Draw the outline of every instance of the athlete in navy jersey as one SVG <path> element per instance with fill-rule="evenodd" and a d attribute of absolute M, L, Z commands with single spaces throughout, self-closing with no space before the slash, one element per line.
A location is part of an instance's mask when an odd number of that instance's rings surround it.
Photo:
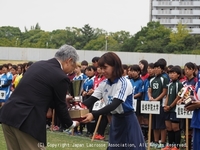
<path fill-rule="evenodd" d="M 146 150 L 146 146 L 144 140 L 142 132 L 132 106 L 133 100 L 133 89 L 130 81 L 125 77 L 123 77 L 123 69 L 120 58 L 116 54 L 112 52 L 108 52 L 101 56 L 98 62 L 98 64 L 102 69 L 103 74 L 107 79 L 101 82 L 90 98 L 83 102 L 87 107 L 91 106 L 98 100 L 102 98 L 106 101 L 107 105 L 103 108 L 97 111 L 89 113 L 82 117 L 85 118 L 82 123 L 86 123 L 92 121 L 92 119 L 99 115 L 104 114 L 111 113 L 112 115 L 109 138 L 108 149 L 109 150 Z"/>
<path fill-rule="evenodd" d="M 184 70 L 186 78 L 187 78 L 185 82 L 184 81 L 183 85 L 192 86 L 193 88 L 194 89 L 198 81 L 195 73 L 196 69 L 196 68 L 195 64 L 191 62 L 187 62 L 184 66 Z M 192 141 L 192 130 L 193 132 L 192 128 L 195 127 L 193 123 L 191 123 L 191 119 L 187 119 L 189 120 L 189 124 L 191 124 L 191 127 L 189 127 L 188 144 L 189 142 L 188 149 L 191 149 L 192 145 L 191 147 Z M 184 130 L 186 127 L 185 119 L 182 119 L 181 126 Z M 192 96 L 194 92 L 191 92 Z"/>
<path fill-rule="evenodd" d="M 194 110 L 191 122 L 191 126 L 193 129 L 193 150 L 198 150 L 200 146 L 200 125 L 199 127 L 200 123 L 200 108 L 199 110 L 200 106 L 200 72 L 199 70 L 197 76 L 198 80 L 196 88 L 197 98 L 196 96 L 197 100 L 198 101 L 194 101 L 193 104 L 192 104 L 185 108 L 190 111 Z"/>

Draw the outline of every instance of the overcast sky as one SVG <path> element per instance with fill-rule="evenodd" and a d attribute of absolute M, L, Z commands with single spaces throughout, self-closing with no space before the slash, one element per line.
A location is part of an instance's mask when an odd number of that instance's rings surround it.
<path fill-rule="evenodd" d="M 146 26 L 149 21 L 149 0 L 0 0 L 0 26 L 8 26 L 19 27 L 23 33 L 26 25 L 27 29 L 39 22 L 41 29 L 46 31 L 50 31 L 58 29 L 65 29 L 65 27 L 75 27 L 82 28 L 85 24 L 89 24 L 93 28 L 98 28 L 106 30 L 108 32 L 115 32 L 123 30 L 131 33 L 132 35 L 140 31 L 141 27 Z"/>

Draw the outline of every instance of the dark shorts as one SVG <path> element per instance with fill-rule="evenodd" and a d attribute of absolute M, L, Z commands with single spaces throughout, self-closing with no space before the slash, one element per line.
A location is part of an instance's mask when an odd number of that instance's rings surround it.
<path fill-rule="evenodd" d="M 186 119 L 182 119 L 181 117 L 180 122 L 180 127 L 184 132 L 186 129 Z M 188 129 L 191 130 L 193 129 L 190 127 L 191 121 L 191 119 L 188 119 L 188 123 L 189 125 Z"/>
<path fill-rule="evenodd" d="M 179 123 L 180 121 L 180 119 L 176 117 L 176 112 L 165 112 L 165 119 L 166 121 L 170 121 L 175 123 Z"/>
<path fill-rule="evenodd" d="M 135 113 L 132 112 L 124 115 L 112 115 L 112 120 L 110 127 L 109 141 L 108 146 L 108 150 L 146 150 L 146 144 L 144 140 L 143 134 L 141 130 L 141 128 L 139 124 L 136 116 Z"/>
<path fill-rule="evenodd" d="M 135 114 L 136 112 L 136 116 L 141 116 L 142 115 L 141 112 L 141 100 L 137 100 L 136 110 Z"/>
<path fill-rule="evenodd" d="M 149 114 L 142 114 L 143 118 L 148 119 L 149 119 Z"/>
<path fill-rule="evenodd" d="M 165 122 L 165 113 L 163 107 L 160 107 L 160 114 L 152 114 L 152 129 L 163 130 L 161 129 L 166 129 Z"/>

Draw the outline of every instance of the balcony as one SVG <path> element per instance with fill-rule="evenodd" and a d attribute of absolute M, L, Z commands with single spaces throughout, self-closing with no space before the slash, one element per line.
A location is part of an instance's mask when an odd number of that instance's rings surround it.
<path fill-rule="evenodd" d="M 165 16 L 170 15 L 170 16 L 173 15 L 178 15 L 191 16 L 195 15 L 200 16 L 200 10 L 152 10 L 152 15 L 167 15 Z"/>
<path fill-rule="evenodd" d="M 188 25 L 199 25 L 200 23 L 200 19 L 164 19 L 160 18 L 162 19 L 152 19 L 152 21 L 158 21 L 162 24 L 166 24 L 167 25 L 172 24 L 176 24 L 180 23 Z"/>
<path fill-rule="evenodd" d="M 189 31 L 190 29 L 190 34 L 200 34 L 200 28 L 191 28 L 193 29 L 188 28 Z M 176 28 L 172 28 L 173 31 L 176 31 Z"/>
<path fill-rule="evenodd" d="M 180 1 L 182 2 L 176 1 L 153 1 L 152 5 L 158 7 L 170 7 L 168 6 L 173 7 L 193 7 L 196 6 L 194 7 L 199 6 L 200 8 L 200 1 Z"/>

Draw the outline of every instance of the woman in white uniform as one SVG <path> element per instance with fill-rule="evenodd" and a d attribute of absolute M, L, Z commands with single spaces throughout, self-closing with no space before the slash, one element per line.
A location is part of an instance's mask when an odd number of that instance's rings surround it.
<path fill-rule="evenodd" d="M 116 54 L 112 52 L 108 52 L 101 56 L 98 62 L 99 67 L 101 67 L 103 74 L 107 79 L 101 82 L 90 98 L 82 103 L 89 108 L 98 100 L 103 98 L 106 101 L 107 105 L 103 108 L 97 111 L 89 113 L 82 117 L 85 118 L 82 122 L 85 123 L 89 122 L 99 115 L 111 113 L 112 117 L 110 128 L 109 141 L 108 146 L 108 150 L 146 150 L 146 146 L 142 132 L 132 106 L 133 102 L 133 89 L 130 81 L 125 77 L 123 77 L 123 69 L 122 64 L 120 58 Z"/>

